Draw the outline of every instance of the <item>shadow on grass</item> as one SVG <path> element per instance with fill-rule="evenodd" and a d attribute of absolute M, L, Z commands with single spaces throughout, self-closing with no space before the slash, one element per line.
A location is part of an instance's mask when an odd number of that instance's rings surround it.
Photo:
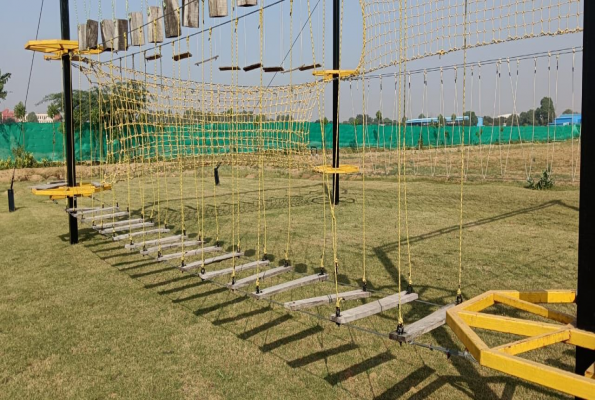
<path fill-rule="evenodd" d="M 371 358 L 369 358 L 357 364 L 351 366 L 339 372 L 328 375 L 324 378 L 328 383 L 334 386 L 354 376 L 367 372 L 371 369 L 378 366 L 395 359 L 395 356 L 388 352 L 383 352 Z"/>
<path fill-rule="evenodd" d="M 435 370 L 425 364 L 424 366 L 412 372 L 383 393 L 379 395 L 376 399 L 381 400 L 387 400 L 400 398 L 405 395 L 413 388 L 419 385 L 434 374 Z"/>
<path fill-rule="evenodd" d="M 272 328 L 293 318 L 290 314 L 283 314 L 283 315 L 264 324 L 242 333 L 237 336 L 241 339 L 245 340 L 250 338 L 260 333 Z"/>
<path fill-rule="evenodd" d="M 169 284 L 187 280 L 187 279 L 194 278 L 194 276 L 190 275 L 185 275 L 165 281 L 150 284 L 146 284 L 144 287 L 147 289 L 152 289 L 160 286 L 164 286 Z"/>
<path fill-rule="evenodd" d="M 267 306 L 262 308 L 258 308 L 230 317 L 219 319 L 212 321 L 213 325 L 220 326 L 228 323 L 235 322 L 248 318 L 262 314 L 271 311 L 271 306 Z"/>
<path fill-rule="evenodd" d="M 282 338 L 263 345 L 259 348 L 264 352 L 269 352 L 280 347 L 306 338 L 310 336 L 315 335 L 324 331 L 324 329 L 320 325 L 316 325 L 299 332 Z"/>
<path fill-rule="evenodd" d="M 235 297 L 230 300 L 227 301 L 222 303 L 215 304 L 211 306 L 195 310 L 193 314 L 197 316 L 204 316 L 204 315 L 221 309 L 228 306 L 240 303 L 246 300 L 248 298 L 244 296 L 242 297 Z"/>
<path fill-rule="evenodd" d="M 293 368 L 301 368 L 321 360 L 325 360 L 332 356 L 337 355 L 357 349 L 358 347 L 354 342 L 350 342 L 345 344 L 329 349 L 319 351 L 297 359 L 287 362 L 288 365 Z"/>

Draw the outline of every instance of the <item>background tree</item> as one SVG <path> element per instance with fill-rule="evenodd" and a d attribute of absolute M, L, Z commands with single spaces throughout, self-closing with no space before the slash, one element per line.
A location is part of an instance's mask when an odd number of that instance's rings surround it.
<path fill-rule="evenodd" d="M 446 122 L 445 117 L 441 114 L 439 114 L 437 118 L 438 122 L 438 123 L 440 126 L 444 126 Z"/>
<path fill-rule="evenodd" d="M 26 117 L 26 122 L 35 123 L 39 123 L 37 115 L 33 112 L 30 112 Z"/>
<path fill-rule="evenodd" d="M 494 120 L 491 116 L 487 116 L 487 115 L 483 117 L 483 122 L 485 126 L 493 126 L 494 122 Z"/>
<path fill-rule="evenodd" d="M 50 104 L 47 108 L 47 113 L 49 117 L 53 119 L 54 117 L 60 113 L 58 107 L 54 104 Z"/>
<path fill-rule="evenodd" d="M 556 119 L 556 115 L 553 100 L 549 97 L 543 97 L 540 102 L 540 106 L 535 111 L 535 119 L 537 125 L 546 125 L 552 122 Z"/>
<path fill-rule="evenodd" d="M 475 112 L 473 111 L 465 111 L 463 114 L 464 117 L 468 117 L 467 121 L 464 118 L 463 124 L 467 126 L 477 126 L 478 122 L 478 118 Z"/>
<path fill-rule="evenodd" d="M 11 76 L 11 74 L 9 73 L 2 74 L 1 69 L 0 71 L 0 100 L 2 100 L 6 99 L 7 93 L 8 92 L 4 90 L 4 87 L 8 80 Z"/>
<path fill-rule="evenodd" d="M 376 121 L 377 123 L 381 123 L 383 119 L 382 111 L 378 110 L 375 115 L 376 117 Z"/>
<path fill-rule="evenodd" d="M 564 114 L 577 114 L 577 113 L 570 109 L 566 109 L 563 113 Z"/>
<path fill-rule="evenodd" d="M 456 117 L 457 117 L 455 113 L 454 112 L 451 116 L 451 122 L 454 124 L 456 121 Z"/>
<path fill-rule="evenodd" d="M 418 119 L 422 119 L 426 118 L 426 117 L 422 112 L 420 115 L 419 113 Z"/>
<path fill-rule="evenodd" d="M 24 102 L 20 102 L 15 106 L 14 110 L 14 114 L 16 119 L 20 121 L 21 121 L 25 118 L 26 114 L 26 109 L 23 103 Z"/>

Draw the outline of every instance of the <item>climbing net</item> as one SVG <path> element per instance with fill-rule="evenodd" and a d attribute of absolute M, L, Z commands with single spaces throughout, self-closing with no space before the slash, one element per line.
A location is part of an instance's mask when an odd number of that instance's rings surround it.
<path fill-rule="evenodd" d="M 107 161 L 113 163 L 124 160 L 133 164 L 148 158 L 181 161 L 187 166 L 192 167 L 196 156 L 202 156 L 206 163 L 229 164 L 233 161 L 239 165 L 257 165 L 261 160 L 265 165 L 283 167 L 291 156 L 293 166 L 302 166 L 309 161 L 307 156 L 309 140 L 308 128 L 316 98 L 324 86 L 316 82 L 289 86 L 253 87 L 197 82 L 148 73 L 134 69 L 86 60 L 88 65 L 80 67 L 98 91 L 103 112 L 102 125 L 103 134 L 106 138 Z"/>
<path fill-rule="evenodd" d="M 549 0 L 531 1 L 509 0 L 437 0 L 433 1 L 415 0 L 403 1 L 381 0 L 360 0 L 363 18 L 364 47 L 358 70 L 368 72 L 396 65 L 401 62 L 432 56 L 441 55 L 459 50 L 523 39 L 582 32 L 583 8 L 581 0 Z"/>

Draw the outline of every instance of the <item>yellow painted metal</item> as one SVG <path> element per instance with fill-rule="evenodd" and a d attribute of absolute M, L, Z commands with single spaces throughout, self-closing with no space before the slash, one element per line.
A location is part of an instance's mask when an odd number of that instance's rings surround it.
<path fill-rule="evenodd" d="M 587 373 L 583 376 L 517 357 L 516 355 L 549 346 L 558 342 L 595 350 L 595 333 L 577 329 L 574 324 L 575 317 L 548 309 L 535 303 L 573 303 L 577 294 L 573 291 L 552 290 L 548 291 L 519 292 L 515 291 L 489 291 L 448 310 L 445 321 L 481 365 L 575 396 L 588 399 L 595 399 L 595 366 L 591 366 Z M 553 323 L 541 322 L 479 312 L 498 302 L 548 319 Z M 473 327 L 502 333 L 526 336 L 526 338 L 490 349 L 475 332 Z"/>
<path fill-rule="evenodd" d="M 320 166 L 314 167 L 314 171 L 321 173 L 328 174 L 352 174 L 357 173 L 360 171 L 359 167 L 351 165 L 343 165 L 337 168 L 334 168 L 330 166 Z"/>
<path fill-rule="evenodd" d="M 482 353 L 482 364 L 499 371 L 552 389 L 585 399 L 595 399 L 595 383 L 593 380 L 580 375 L 510 355 L 498 351 L 490 350 Z"/>
<path fill-rule="evenodd" d="M 501 351 L 508 354 L 513 355 L 524 353 L 533 350 L 551 345 L 557 343 L 564 342 L 570 339 L 570 329 L 566 327 L 554 332 L 526 338 L 518 341 L 493 348 L 493 350 Z"/>
<path fill-rule="evenodd" d="M 78 41 L 72 40 L 34 40 L 27 42 L 24 49 L 28 50 L 51 54 L 43 57 L 46 60 L 59 60 L 63 54 L 70 53 L 74 56 L 101 54 L 104 50 L 103 46 L 99 46 L 95 49 L 79 50 L 78 45 Z"/>
<path fill-rule="evenodd" d="M 566 324 L 573 323 L 576 317 L 553 310 L 531 302 L 519 299 L 503 293 L 494 293 L 494 302 L 505 304 L 549 319 Z"/>
<path fill-rule="evenodd" d="M 74 187 L 65 186 L 51 189 L 32 189 L 32 194 L 40 196 L 49 196 L 51 200 L 56 200 L 71 197 L 90 197 L 96 193 L 107 190 L 111 190 L 112 186 L 109 184 L 105 183 L 101 185 L 96 185 L 89 183 L 82 183 Z"/>
<path fill-rule="evenodd" d="M 586 370 L 585 375 L 586 377 L 591 379 L 595 379 L 595 363 L 594 363 Z"/>
<path fill-rule="evenodd" d="M 356 75 L 359 73 L 358 70 L 315 70 L 311 73 L 315 76 L 322 76 L 325 81 L 329 81 L 333 79 L 338 76 L 340 79 Z"/>

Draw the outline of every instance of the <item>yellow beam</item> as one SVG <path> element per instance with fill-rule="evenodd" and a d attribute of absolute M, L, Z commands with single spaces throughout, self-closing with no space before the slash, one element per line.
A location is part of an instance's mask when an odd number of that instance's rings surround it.
<path fill-rule="evenodd" d="M 587 331 L 574 328 L 570 330 L 570 338 L 567 343 L 591 350 L 595 350 L 595 333 Z"/>
<path fill-rule="evenodd" d="M 571 315 L 553 310 L 547 308 L 537 304 L 510 296 L 507 292 L 506 294 L 499 292 L 501 293 L 494 293 L 494 302 L 505 304 L 549 319 L 566 324 L 574 323 L 575 317 Z"/>
<path fill-rule="evenodd" d="M 592 379 L 595 379 L 595 363 L 594 363 L 587 369 L 585 373 L 585 377 Z"/>
<path fill-rule="evenodd" d="M 506 333 L 514 334 L 524 336 L 535 336 L 554 332 L 560 329 L 561 325 L 524 320 L 510 317 L 493 315 L 489 314 L 466 311 L 460 311 L 458 314 L 461 319 L 471 327 Z"/>
<path fill-rule="evenodd" d="M 32 189 L 32 193 L 35 195 L 44 196 L 50 196 L 51 199 L 60 199 L 68 197 L 90 197 L 95 193 L 100 192 L 106 190 L 111 190 L 111 184 L 104 184 L 100 186 L 96 186 L 92 184 L 82 184 L 75 187 L 67 187 L 67 186 L 49 189 Z"/>
<path fill-rule="evenodd" d="M 325 81 L 329 81 L 336 77 L 343 78 L 359 74 L 358 73 L 358 70 L 315 70 L 311 73 L 315 76 L 319 76 L 323 77 Z"/>
<path fill-rule="evenodd" d="M 456 312 L 455 307 L 448 310 L 446 314 L 446 323 L 455 333 L 458 338 L 462 341 L 466 349 L 472 354 L 475 359 L 479 361 L 483 352 L 490 349 L 488 347 L 481 339 L 465 322 Z"/>
<path fill-rule="evenodd" d="M 351 174 L 358 173 L 359 171 L 359 167 L 351 165 L 343 165 L 337 168 L 334 168 L 330 166 L 320 166 L 314 167 L 314 171 L 317 172 L 327 174 Z"/>
<path fill-rule="evenodd" d="M 480 311 L 485 309 L 489 307 L 494 304 L 493 294 L 494 292 L 491 291 L 484 293 L 466 301 L 460 305 L 454 308 L 457 309 L 469 311 Z"/>
<path fill-rule="evenodd" d="M 557 331 L 527 338 L 518 341 L 493 348 L 492 350 L 499 351 L 512 355 L 524 353 L 533 350 L 569 340 L 570 338 L 570 327 L 565 327 Z"/>
<path fill-rule="evenodd" d="M 495 291 L 495 293 L 499 293 L 532 303 L 574 303 L 576 298 L 576 291 L 572 290 L 543 290 L 541 291 L 520 292 L 518 291 Z"/>
<path fill-rule="evenodd" d="M 30 41 L 25 45 L 25 49 L 28 50 L 46 53 L 60 53 L 72 51 L 78 48 L 78 41 L 72 40 L 64 40 L 56 39 L 54 40 L 34 40 Z"/>
<path fill-rule="evenodd" d="M 481 364 L 485 366 L 522 379 L 556 390 L 578 397 L 586 399 L 595 399 L 595 380 L 569 372 L 520 358 L 497 351 L 490 350 L 482 353 Z"/>

